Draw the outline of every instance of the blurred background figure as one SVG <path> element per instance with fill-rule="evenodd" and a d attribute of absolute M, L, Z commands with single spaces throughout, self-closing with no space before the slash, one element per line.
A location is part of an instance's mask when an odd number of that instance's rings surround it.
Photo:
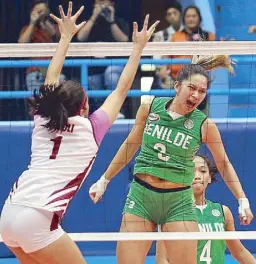
<path fill-rule="evenodd" d="M 184 10 L 183 19 L 184 29 L 181 31 L 174 34 L 171 39 L 172 42 L 196 41 L 214 41 L 215 39 L 215 34 L 206 31 L 201 28 L 202 18 L 201 13 L 198 7 L 194 6 L 189 6 Z M 179 72 L 182 68 L 182 65 L 170 65 L 172 66 L 168 66 L 168 68 L 173 79 L 177 79 L 176 78 Z M 170 56 L 173 58 L 188 58 L 191 56 Z"/>
<path fill-rule="evenodd" d="M 170 41 L 170 40 L 175 33 L 175 32 L 183 30 L 182 19 L 182 7 L 180 3 L 176 1 L 174 1 L 168 6 L 166 10 L 165 19 L 168 25 L 169 26 L 162 30 L 155 33 L 153 40 L 155 42 L 163 42 Z M 171 88 L 173 84 L 172 78 L 171 78 L 169 73 L 168 72 L 166 67 L 157 67 L 156 75 L 157 81 L 157 86 L 163 88 Z M 165 58 L 164 57 L 154 56 L 154 60 L 155 59 Z"/>
<path fill-rule="evenodd" d="M 215 40 L 215 34 L 204 30 L 201 28 L 202 18 L 200 10 L 197 6 L 189 6 L 184 10 L 183 19 L 184 30 L 175 32 L 169 41 L 175 42 L 194 41 L 211 41 Z M 165 77 L 167 74 L 171 80 L 171 84 L 175 80 L 178 74 L 182 70 L 183 65 L 179 65 L 171 64 L 173 65 L 162 66 L 160 71 L 161 73 L 161 77 Z M 208 100 L 207 96 L 201 104 L 200 104 L 198 108 L 208 115 Z M 180 55 L 178 56 L 169 56 L 169 58 L 191 58 L 191 56 Z"/>
<path fill-rule="evenodd" d="M 20 35 L 18 41 L 20 43 L 49 43 L 58 41 L 60 36 L 58 30 L 56 26 L 50 17 L 50 11 L 47 2 L 43 0 L 35 0 L 31 2 L 30 11 L 30 20 L 29 24 L 24 26 L 21 30 Z M 40 88 L 40 87 L 44 82 L 45 77 L 47 68 L 31 67 L 27 69 L 26 76 L 26 85 L 28 90 L 32 90 Z M 65 77 L 61 74 L 60 81 L 64 81 Z M 47 58 L 33 58 L 36 59 L 49 59 Z"/>
<path fill-rule="evenodd" d="M 129 24 L 123 19 L 116 14 L 115 9 L 114 1 L 110 0 L 94 0 L 94 7 L 92 13 L 84 27 L 79 31 L 77 37 L 79 41 L 90 42 L 129 42 Z M 90 86 L 87 88 L 94 90 L 98 90 L 102 89 L 113 90 L 116 86 L 118 82 L 119 78 L 124 67 L 124 65 L 109 65 L 111 66 L 95 67 L 90 67 L 88 72 L 89 76 L 88 85 Z M 103 99 L 92 99 L 93 103 L 92 111 L 98 108 L 102 103 Z M 120 113 L 118 118 L 125 118 L 124 114 Z"/>

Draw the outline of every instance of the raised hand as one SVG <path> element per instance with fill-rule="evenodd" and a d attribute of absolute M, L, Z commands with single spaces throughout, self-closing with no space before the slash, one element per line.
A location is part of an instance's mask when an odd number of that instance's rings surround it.
<path fill-rule="evenodd" d="M 138 30 L 138 26 L 136 22 L 133 23 L 133 41 L 134 45 L 139 47 L 143 49 L 144 48 L 154 32 L 156 27 L 159 23 L 161 21 L 157 21 L 148 29 L 149 16 L 148 14 L 145 18 L 142 30 L 139 33 Z"/>
<path fill-rule="evenodd" d="M 93 20 L 96 20 L 98 18 L 102 11 L 102 5 L 96 4 L 94 7 L 92 17 Z"/>
<path fill-rule="evenodd" d="M 31 24 L 35 25 L 39 19 L 40 17 L 40 16 L 38 12 L 39 11 L 34 11 L 36 10 L 32 11 L 30 18 L 30 24 Z"/>
<path fill-rule="evenodd" d="M 55 16 L 52 14 L 50 14 L 51 18 L 58 24 L 59 30 L 62 37 L 72 38 L 84 25 L 87 22 L 83 22 L 78 25 L 76 25 L 76 21 L 82 12 L 84 8 L 84 6 L 83 6 L 78 10 L 76 14 L 72 16 L 72 2 L 69 2 L 69 5 L 67 15 L 65 15 L 63 9 L 61 5 L 59 7 L 60 14 L 61 18 L 59 18 Z"/>

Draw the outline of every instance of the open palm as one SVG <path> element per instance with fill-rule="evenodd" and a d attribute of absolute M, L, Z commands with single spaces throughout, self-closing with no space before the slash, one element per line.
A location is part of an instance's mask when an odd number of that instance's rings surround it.
<path fill-rule="evenodd" d="M 51 17 L 58 25 L 61 36 L 64 36 L 68 38 L 72 38 L 83 26 L 86 22 L 83 22 L 78 25 L 76 25 L 76 21 L 82 12 L 84 8 L 84 6 L 83 6 L 78 10 L 76 14 L 72 16 L 72 2 L 69 2 L 69 5 L 67 15 L 65 15 L 63 9 L 61 5 L 59 7 L 60 14 L 61 18 L 59 18 L 55 16 L 52 14 L 50 14 Z"/>
<path fill-rule="evenodd" d="M 142 49 L 144 48 L 151 37 L 153 33 L 154 32 L 156 27 L 159 23 L 159 21 L 157 21 L 148 29 L 149 16 L 148 14 L 145 18 L 142 30 L 139 33 L 138 30 L 138 25 L 135 21 L 133 24 L 133 41 L 134 45 L 139 45 Z"/>

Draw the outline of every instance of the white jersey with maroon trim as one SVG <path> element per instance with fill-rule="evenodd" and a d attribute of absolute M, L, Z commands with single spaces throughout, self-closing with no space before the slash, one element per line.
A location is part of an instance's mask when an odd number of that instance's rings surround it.
<path fill-rule="evenodd" d="M 32 142 L 31 151 L 32 149 L 31 161 L 28 170 L 24 171 L 14 185 L 5 203 L 18 204 L 48 210 L 57 214 L 61 218 L 65 212 L 71 200 L 81 186 L 86 177 L 90 171 L 99 148 L 95 139 L 93 126 L 90 119 L 77 116 L 69 118 L 68 123 L 64 131 L 54 133 L 48 131 L 44 126 L 47 121 L 43 118 L 37 115 L 34 120 L 35 124 L 32 135 Z"/>

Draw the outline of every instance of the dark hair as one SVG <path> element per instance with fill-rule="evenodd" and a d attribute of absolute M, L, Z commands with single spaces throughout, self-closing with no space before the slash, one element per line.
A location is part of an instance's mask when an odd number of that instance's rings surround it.
<path fill-rule="evenodd" d="M 186 14 L 189 9 L 194 9 L 199 17 L 199 22 L 201 25 L 202 19 L 202 18 L 200 10 L 197 6 L 191 5 L 187 7 L 186 7 L 184 11 L 182 21 L 183 19 L 183 23 L 185 26 L 185 18 Z"/>
<path fill-rule="evenodd" d="M 196 157 L 200 157 L 204 160 L 207 165 L 209 169 L 209 173 L 211 177 L 211 183 L 213 183 L 217 181 L 217 175 L 219 172 L 215 163 L 213 159 L 211 159 L 204 155 L 203 155 L 198 154 L 194 156 Z"/>
<path fill-rule="evenodd" d="M 49 119 L 48 123 L 44 126 L 51 132 L 58 131 L 62 131 L 67 124 L 68 118 L 77 115 L 79 111 L 84 107 L 87 97 L 85 92 L 83 88 L 79 83 L 72 81 L 66 81 L 58 86 L 50 85 L 44 85 L 38 90 L 34 90 L 34 97 L 28 101 L 30 108 L 30 113 L 40 115 L 44 118 Z"/>
<path fill-rule="evenodd" d="M 48 1 L 44 0 L 34 0 L 32 1 L 31 2 L 29 7 L 30 13 L 32 11 L 35 6 L 42 3 L 46 5 L 48 8 Z"/>
<path fill-rule="evenodd" d="M 229 72 L 233 74 L 234 70 L 232 66 L 232 62 L 229 57 L 230 56 L 224 55 L 216 55 L 202 56 L 195 55 L 192 59 L 192 63 L 187 65 L 184 65 L 182 69 L 179 73 L 176 79 L 180 84 L 183 80 L 188 80 L 192 75 L 199 74 L 207 78 L 208 86 L 209 87 L 211 80 L 209 72 L 210 71 L 217 68 L 222 67 L 226 68 Z"/>
<path fill-rule="evenodd" d="M 177 9 L 181 14 L 182 12 L 182 6 L 179 2 L 175 1 L 173 2 L 167 6 L 166 10 L 170 9 L 171 8 Z"/>

